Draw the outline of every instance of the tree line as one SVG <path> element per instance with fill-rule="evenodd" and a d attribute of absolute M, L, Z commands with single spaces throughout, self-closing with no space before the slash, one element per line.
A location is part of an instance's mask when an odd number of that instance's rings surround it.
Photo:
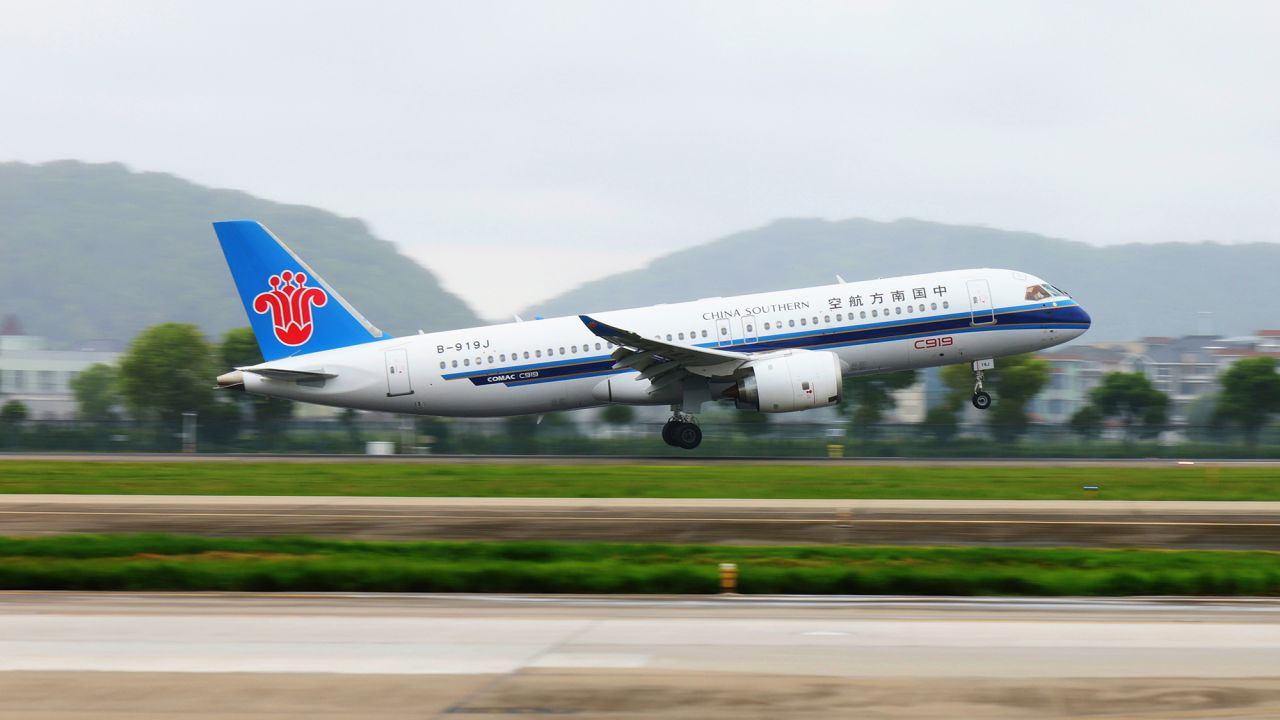
<path fill-rule="evenodd" d="M 176 433 L 185 412 L 198 413 L 202 435 L 225 445 L 249 433 L 261 447 L 273 447 L 293 413 L 293 402 L 214 388 L 213 377 L 230 368 L 262 363 L 260 350 L 250 328 L 232 329 L 216 342 L 209 342 L 194 324 L 166 323 L 150 327 L 135 338 L 117 365 L 94 364 L 71 382 L 82 421 L 111 422 L 129 418 Z M 1154 438 L 1166 427 L 1170 400 L 1141 373 L 1112 372 L 1090 392 L 1088 403 L 1070 418 L 1069 427 L 1082 438 L 1097 439 L 1108 425 L 1118 428 L 1126 440 Z M 1280 410 L 1280 373 L 1273 357 L 1239 359 L 1218 378 L 1220 387 L 1208 419 L 1216 426 L 1235 428 L 1251 446 L 1256 445 L 1262 430 Z M 1026 432 L 1032 420 L 1026 407 L 1049 384 L 1050 363 L 1031 354 L 1002 359 L 986 377 L 986 387 L 997 400 L 982 416 L 994 439 L 1011 443 Z M 874 438 L 887 413 L 895 407 L 895 392 L 913 386 L 920 376 L 914 371 L 846 378 L 839 410 L 859 437 Z M 944 399 L 927 410 L 922 427 L 941 443 L 958 435 L 961 416 L 973 391 L 973 376 L 968 364 L 943 367 L 940 376 L 945 389 Z M 768 415 L 741 411 L 733 417 L 747 435 L 766 432 Z M 27 419 L 27 409 L 15 400 L 0 406 L 0 424 L 10 425 Z M 609 406 L 600 418 L 608 424 L 632 423 L 635 411 L 625 406 Z M 532 434 L 531 417 L 511 420 L 512 435 Z M 424 420 L 431 434 L 444 435 L 448 430 L 438 420 Z"/>

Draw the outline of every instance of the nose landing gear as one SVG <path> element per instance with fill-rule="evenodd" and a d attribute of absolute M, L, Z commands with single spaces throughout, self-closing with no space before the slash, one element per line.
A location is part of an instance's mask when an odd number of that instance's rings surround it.
<path fill-rule="evenodd" d="M 664 426 L 662 430 L 662 438 L 668 445 L 685 449 L 694 449 L 702 442 L 702 432 L 691 416 L 677 411 L 673 416 Z"/>
<path fill-rule="evenodd" d="M 979 410 L 986 410 L 992 405 L 992 398 L 984 389 L 984 370 L 994 368 L 994 360 L 982 360 L 973 362 L 972 366 L 975 374 L 975 381 L 974 394 L 971 400 L 972 405 Z"/>

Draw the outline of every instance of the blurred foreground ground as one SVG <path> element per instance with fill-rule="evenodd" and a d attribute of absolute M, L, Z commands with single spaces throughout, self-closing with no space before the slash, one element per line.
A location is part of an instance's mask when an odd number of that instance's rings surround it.
<path fill-rule="evenodd" d="M 1280 502 L 945 500 L 779 500 L 600 498 L 461 498 L 124 495 L 15 495 L 0 495 L 0 527 L 5 535 L 154 532 L 197 535 L 263 537 L 288 535 L 381 540 L 531 540 L 761 544 L 886 544 L 1114 547 L 1280 550 Z"/>
<path fill-rule="evenodd" d="M 482 596 L 123 594 L 0 593 L 0 718 L 312 718 L 496 718 L 517 715 L 617 718 L 955 718 L 959 717 L 1268 718 L 1280 715 L 1280 601 L 1142 601 L 712 598 L 696 599 Z"/>

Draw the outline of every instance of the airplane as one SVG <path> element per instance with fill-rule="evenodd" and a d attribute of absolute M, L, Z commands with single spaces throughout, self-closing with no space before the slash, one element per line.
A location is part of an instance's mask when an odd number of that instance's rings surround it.
<path fill-rule="evenodd" d="M 302 402 L 383 412 L 462 417 L 529 415 L 614 404 L 671 406 L 672 415 L 661 431 L 667 445 L 695 449 L 703 439 L 695 416 L 706 403 L 731 401 L 738 409 L 771 413 L 795 412 L 840 403 L 844 377 L 968 362 L 975 376 L 972 406 L 984 411 L 993 401 L 984 388 L 984 375 L 996 358 L 1044 349 L 1077 338 L 1090 327 L 1091 317 L 1069 294 L 1033 275 L 1016 270 L 983 268 L 922 274 L 828 285 L 535 320 L 393 337 L 375 327 L 267 228 L 254 220 L 215 222 L 214 228 L 265 362 L 238 368 L 217 377 L 218 386 Z"/>

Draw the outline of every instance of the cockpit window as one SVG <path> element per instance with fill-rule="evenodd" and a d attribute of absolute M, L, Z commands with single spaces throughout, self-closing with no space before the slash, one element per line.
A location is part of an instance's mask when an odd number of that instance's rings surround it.
<path fill-rule="evenodd" d="M 1060 297 L 1067 296 L 1066 293 L 1051 285 L 1045 284 L 1034 285 L 1027 288 L 1024 298 L 1028 301 L 1037 301 L 1053 297 Z"/>

